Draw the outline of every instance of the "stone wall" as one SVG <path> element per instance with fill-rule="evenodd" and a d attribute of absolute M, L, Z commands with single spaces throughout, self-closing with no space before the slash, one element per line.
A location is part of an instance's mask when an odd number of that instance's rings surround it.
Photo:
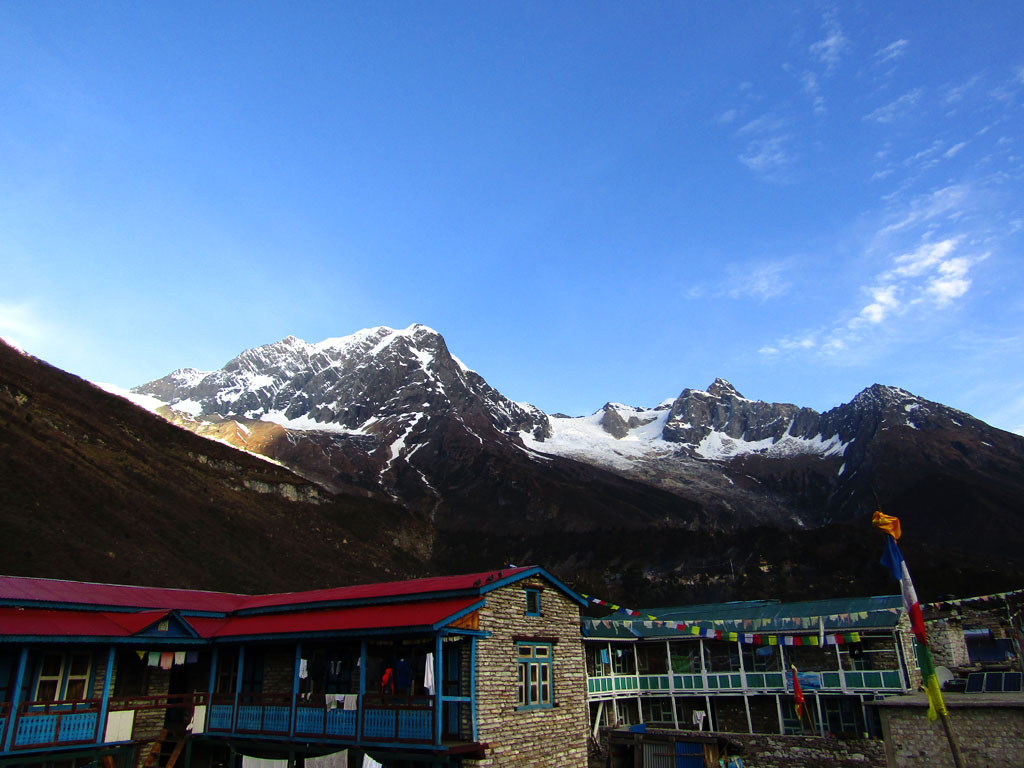
<path fill-rule="evenodd" d="M 264 656 L 263 685 L 262 692 L 269 693 L 291 695 L 294 684 L 295 650 L 294 646 L 274 646 L 262 649 Z"/>
<path fill-rule="evenodd" d="M 875 739 L 844 740 L 833 737 L 768 735 L 722 734 L 728 741 L 743 746 L 742 756 L 745 768 L 880 768 L 885 765 L 885 749 L 882 741 Z"/>
<path fill-rule="evenodd" d="M 844 740 L 833 737 L 793 736 L 716 732 L 720 744 L 724 743 L 727 754 L 740 754 L 745 768 L 881 768 L 886 765 L 885 749 L 882 741 L 870 739 Z M 677 731 L 672 734 L 684 742 L 689 734 L 696 741 L 706 740 L 710 733 Z M 594 752 L 591 758 L 591 768 L 605 765 L 606 754 Z M 607 746 L 607 731 L 602 731 L 602 744 Z M 651 734 L 650 738 L 658 739 L 658 734 Z"/>
<path fill-rule="evenodd" d="M 965 764 L 974 768 L 1020 768 L 1024 763 L 1024 702 L 1018 708 L 989 706 L 950 708 L 952 724 Z M 927 720 L 925 705 L 914 707 L 883 706 L 880 710 L 889 768 L 953 768 L 954 764 L 947 738 L 941 722 Z M 952 696 L 947 694 L 947 704 Z"/>
<path fill-rule="evenodd" d="M 587 682 L 579 624 L 579 606 L 551 584 L 535 576 L 486 594 L 486 605 L 480 609 L 480 630 L 491 632 L 490 636 L 478 639 L 477 662 L 477 686 L 478 740 L 489 745 L 486 758 L 478 761 L 466 761 L 467 766 L 514 766 L 518 768 L 584 768 L 587 763 L 588 715 L 586 701 Z M 553 642 L 552 678 L 554 707 L 517 710 L 518 679 L 516 638 Z M 525 587 L 541 589 L 541 616 L 526 616 Z"/>
<path fill-rule="evenodd" d="M 933 620 L 926 623 L 926 628 L 930 652 L 935 666 L 944 666 L 952 670 L 969 665 L 970 662 L 962 625 L 959 618 Z"/>

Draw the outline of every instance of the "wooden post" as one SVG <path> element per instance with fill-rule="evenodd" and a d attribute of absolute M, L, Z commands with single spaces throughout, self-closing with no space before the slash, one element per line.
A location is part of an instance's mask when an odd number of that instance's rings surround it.
<path fill-rule="evenodd" d="M 954 732 L 953 732 L 948 711 L 939 714 L 950 748 L 951 752 L 956 768 L 965 768 L 965 764 Z"/>

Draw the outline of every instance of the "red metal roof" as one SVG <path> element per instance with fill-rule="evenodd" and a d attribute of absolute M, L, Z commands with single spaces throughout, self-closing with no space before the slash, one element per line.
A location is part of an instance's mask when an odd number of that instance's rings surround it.
<path fill-rule="evenodd" d="M 79 637 L 130 637 L 133 633 L 112 618 L 112 614 L 95 611 L 69 610 L 57 610 L 0 606 L 0 635 L 10 636 Z"/>
<path fill-rule="evenodd" d="M 420 627 L 430 627 L 441 624 L 481 602 L 478 596 L 367 606 L 237 617 L 222 619 L 200 617 L 188 617 L 189 622 L 203 638 L 219 638 L 365 630 L 381 630 Z"/>
<path fill-rule="evenodd" d="M 222 638 L 258 635 L 279 635 L 339 631 L 430 627 L 440 624 L 482 602 L 478 596 L 390 604 L 236 617 L 182 617 L 202 638 Z M 71 637 L 102 637 L 119 638 L 130 637 L 167 615 L 165 611 L 147 611 L 139 613 L 121 613 L 81 610 L 62 610 L 0 606 L 0 635 L 8 636 Z"/>
<path fill-rule="evenodd" d="M 0 576 L 0 600 L 27 602 L 139 608 L 174 609 L 220 612 L 228 612 L 236 608 L 245 596 L 226 593 L 192 590 L 116 585 L 22 577 Z"/>
<path fill-rule="evenodd" d="M 462 575 L 434 577 L 306 591 L 253 596 L 205 591 L 102 584 L 23 577 L 0 576 L 0 600 L 24 604 L 61 605 L 191 611 L 227 614 L 237 611 L 306 606 L 324 603 L 383 600 L 440 594 L 463 593 L 482 594 L 490 586 L 536 568 L 520 567 Z"/>
<path fill-rule="evenodd" d="M 531 569 L 531 567 L 518 567 L 463 575 L 432 577 L 400 581 L 358 585 L 301 592 L 284 593 L 249 597 L 236 610 L 319 603 L 377 599 L 481 589 L 492 583 L 505 579 Z"/>

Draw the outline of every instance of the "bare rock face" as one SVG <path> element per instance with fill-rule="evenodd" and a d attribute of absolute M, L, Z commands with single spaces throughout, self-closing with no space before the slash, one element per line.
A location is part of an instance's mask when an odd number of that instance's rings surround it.
<path fill-rule="evenodd" d="M 671 413 L 664 429 L 663 436 L 665 440 L 683 444 L 697 445 L 712 432 L 722 433 L 732 438 L 752 442 L 767 440 L 778 441 L 788 433 L 798 437 L 809 437 L 816 433 L 818 414 L 810 409 L 802 409 L 794 405 L 747 400 L 728 382 L 718 377 L 706 391 L 685 389 L 672 405 Z"/>

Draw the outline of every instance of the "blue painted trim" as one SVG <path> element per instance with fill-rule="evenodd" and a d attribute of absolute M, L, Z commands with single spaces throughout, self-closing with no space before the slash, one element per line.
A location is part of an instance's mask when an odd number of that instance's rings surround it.
<path fill-rule="evenodd" d="M 214 647 L 212 651 L 208 692 L 209 695 L 207 701 L 212 703 L 212 698 L 215 688 L 218 663 L 219 649 Z"/>
<path fill-rule="evenodd" d="M 358 741 L 362 739 L 364 698 L 366 691 L 367 646 L 366 640 L 361 640 L 360 655 L 359 698 L 358 696 L 356 737 Z"/>
<path fill-rule="evenodd" d="M 237 665 L 236 683 L 231 731 L 235 730 L 239 706 L 241 689 L 243 681 L 245 653 L 245 646 L 240 646 L 239 651 Z"/>
<path fill-rule="evenodd" d="M 545 664 L 548 669 L 548 683 L 550 690 L 550 702 L 533 704 L 516 705 L 514 710 L 519 711 L 545 709 L 550 709 L 554 707 L 555 701 L 553 654 L 554 650 L 553 643 L 541 641 L 523 641 L 515 642 L 517 665 L 526 663 L 529 671 L 529 664 Z M 519 655 L 519 647 L 527 646 L 535 648 L 545 646 L 548 650 L 547 658 L 539 659 L 535 656 L 525 659 Z M 527 676 L 525 683 L 525 690 L 529 696 L 531 679 Z M 538 694 L 541 687 L 538 680 Z"/>
<path fill-rule="evenodd" d="M 9 719 L 4 737 L 2 746 L 5 753 L 11 750 L 17 716 L 17 710 L 21 691 L 24 681 L 25 670 L 28 654 L 28 646 L 23 646 L 19 657 L 18 670 L 16 674 L 12 692 Z"/>
<path fill-rule="evenodd" d="M 472 742 L 478 741 L 478 734 L 476 694 L 477 640 L 477 636 L 471 636 L 470 641 L 470 702 L 472 730 Z"/>
<path fill-rule="evenodd" d="M 103 743 L 105 739 L 106 724 L 110 692 L 113 675 L 113 667 L 115 650 L 113 646 L 109 646 L 105 671 L 105 677 L 97 733 L 97 743 Z"/>
<path fill-rule="evenodd" d="M 482 638 L 491 637 L 493 633 L 490 631 L 447 628 L 443 628 L 439 631 L 442 636 L 455 636 L 478 637 Z"/>
<path fill-rule="evenodd" d="M 481 595 L 496 589 L 536 575 L 540 575 L 582 606 L 586 607 L 588 602 L 556 578 L 539 566 L 535 566 L 520 573 L 494 581 L 480 588 Z"/>
<path fill-rule="evenodd" d="M 289 738 L 294 739 L 297 714 L 298 709 L 296 705 L 300 684 L 300 668 L 302 648 L 301 642 L 297 642 L 295 651 L 292 696 L 292 701 L 290 707 L 291 711 L 289 729 Z"/>
<path fill-rule="evenodd" d="M 440 635 L 435 636 L 435 648 L 434 663 L 435 667 L 434 674 L 435 700 L 434 704 L 435 714 L 434 731 L 435 729 L 435 745 L 440 747 L 442 732 L 442 703 L 443 681 L 442 644 L 442 639 Z"/>
<path fill-rule="evenodd" d="M 482 599 L 469 606 L 439 621 L 430 628 L 435 631 L 445 626 L 450 623 L 466 616 L 477 610 L 485 605 L 486 600 Z"/>
<path fill-rule="evenodd" d="M 197 631 L 175 610 L 170 610 L 150 624 L 135 633 L 134 636 L 141 637 L 165 620 L 171 621 L 187 633 L 185 637 L 178 637 L 173 639 L 201 639 Z M 172 639 L 170 635 L 161 632 L 154 635 L 147 635 L 146 638 L 163 638 Z"/>
<path fill-rule="evenodd" d="M 92 691 L 94 690 L 96 674 L 97 674 L 96 665 L 96 652 L 92 651 L 90 655 L 89 668 L 89 672 L 86 684 L 85 692 L 88 698 L 92 699 Z M 62 683 L 62 698 L 66 698 L 67 692 L 67 687 L 70 681 L 67 676 L 70 674 L 70 668 L 68 668 L 68 674 L 64 676 Z M 73 650 L 68 653 L 75 653 Z"/>
<path fill-rule="evenodd" d="M 524 589 L 526 604 L 525 616 L 532 617 L 541 617 L 541 612 L 540 599 L 541 589 L 528 587 Z M 536 610 L 531 612 L 530 608 L 531 596 L 535 597 L 536 603 Z"/>

